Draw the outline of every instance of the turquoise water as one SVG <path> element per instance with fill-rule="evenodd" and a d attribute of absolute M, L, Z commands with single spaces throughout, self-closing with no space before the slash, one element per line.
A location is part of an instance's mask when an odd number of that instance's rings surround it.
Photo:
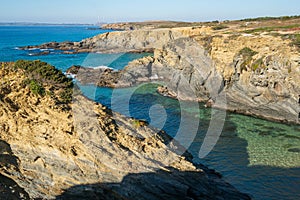
<path fill-rule="evenodd" d="M 90 30 L 91 26 L 0 26 L 0 57 L 1 61 L 15 61 L 20 59 L 33 60 L 41 60 L 49 63 L 64 71 L 72 65 L 79 65 L 83 64 L 86 66 L 96 66 L 103 65 L 115 68 L 123 68 L 129 61 L 144 56 L 139 54 L 90 54 L 86 53 L 70 55 L 59 53 L 61 52 L 53 51 L 48 55 L 33 56 L 33 54 L 40 50 L 21 51 L 16 48 L 23 46 L 40 44 L 54 41 L 58 42 L 67 41 L 77 41 L 103 33 L 112 31 L 110 30 Z M 111 61 L 116 59 L 118 57 L 118 63 Z"/>
<path fill-rule="evenodd" d="M 182 103 L 172 99 L 160 96 L 156 92 L 156 84 L 146 84 L 139 87 L 113 90 L 106 88 L 97 88 L 93 86 L 80 86 L 85 95 L 94 100 L 102 103 L 125 115 L 149 121 L 150 125 L 165 130 L 172 136 L 177 136 L 179 132 L 183 132 L 185 136 L 180 138 L 183 143 L 193 141 L 189 148 L 195 158 L 194 162 L 200 162 L 220 172 L 224 178 L 238 189 L 249 194 L 255 199 L 300 199 L 300 126 L 280 124 L 245 116 L 227 113 L 223 130 L 221 136 L 212 152 L 203 159 L 197 158 L 209 125 L 213 111 L 197 104 L 186 102 Z M 19 46 L 38 44 L 53 41 L 76 41 L 107 31 L 105 30 L 87 30 L 85 26 L 67 27 L 62 26 L 34 27 L 0 27 L 0 61 L 12 61 L 20 59 L 41 60 L 48 62 L 65 71 L 70 65 L 81 64 L 85 66 L 109 66 L 120 70 L 131 60 L 144 56 L 144 54 L 89 54 L 65 55 L 54 52 L 50 55 L 32 56 L 30 51 L 20 51 L 15 48 Z M 196 134 L 192 134 L 196 122 Z"/>
<path fill-rule="evenodd" d="M 199 120 L 199 125 L 196 137 L 186 132 L 187 141 L 191 136 L 193 141 L 189 149 L 195 158 L 195 162 L 202 163 L 216 170 L 222 174 L 226 180 L 240 190 L 251 195 L 255 199 L 300 199 L 300 156 L 300 127 L 293 125 L 287 125 L 276 123 L 241 115 L 227 113 L 223 130 L 221 136 L 213 150 L 208 156 L 203 159 L 198 159 L 198 154 L 209 126 L 212 110 L 200 105 L 200 110 L 190 109 L 189 103 L 182 105 L 177 101 L 173 99 L 163 97 L 156 93 L 156 86 L 154 83 L 134 88 L 122 89 L 117 89 L 117 97 L 111 98 L 116 91 L 106 88 L 96 88 L 92 86 L 81 87 L 88 97 L 111 107 L 111 102 L 116 103 L 113 106 L 114 110 L 129 116 L 149 121 L 151 125 L 161 128 L 174 137 L 179 131 L 181 118 L 182 114 L 187 119 L 184 129 L 189 131 L 192 123 L 197 117 Z M 164 120 L 159 113 L 155 116 L 150 116 L 151 108 L 156 105 L 159 105 L 163 107 L 167 115 L 167 119 L 162 128 L 159 121 Z M 126 108 L 127 102 L 122 100 L 127 98 L 128 94 L 130 94 L 129 108 Z"/>

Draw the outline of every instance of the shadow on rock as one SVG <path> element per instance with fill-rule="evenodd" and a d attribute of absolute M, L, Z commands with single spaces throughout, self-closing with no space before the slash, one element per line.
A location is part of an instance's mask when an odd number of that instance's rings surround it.
<path fill-rule="evenodd" d="M 0 165 L 1 169 L 3 167 L 15 166 L 14 167 L 18 168 L 18 161 L 17 157 L 13 155 L 12 150 L 10 146 L 7 142 L 0 140 Z"/>
<path fill-rule="evenodd" d="M 214 179 L 212 178 L 208 178 L 206 174 L 201 171 L 197 172 L 190 172 L 188 171 L 184 172 L 171 168 L 164 170 L 159 170 L 153 173 L 128 174 L 120 183 L 109 183 L 86 185 L 79 185 L 68 189 L 61 195 L 56 198 L 60 200 L 68 199 L 79 199 L 84 200 L 93 199 L 97 200 L 126 199 L 137 199 L 141 200 L 146 199 L 150 200 L 161 199 L 169 200 L 170 199 L 219 199 L 251 199 L 248 195 L 239 192 L 231 186 L 218 178 Z"/>
<path fill-rule="evenodd" d="M 16 182 L 9 178 L 1 174 L 2 172 L 1 168 L 7 168 L 11 166 L 16 167 L 18 167 L 17 157 L 15 157 L 12 153 L 12 152 L 11 148 L 9 144 L 1 140 L 0 141 L 0 199 L 11 200 L 21 200 L 19 199 L 25 200 L 30 199 L 28 194 L 26 193 L 24 189 L 19 186 Z"/>

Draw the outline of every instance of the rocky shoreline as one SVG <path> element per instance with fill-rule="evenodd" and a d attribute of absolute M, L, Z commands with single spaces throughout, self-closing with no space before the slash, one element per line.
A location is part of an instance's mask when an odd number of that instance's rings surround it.
<path fill-rule="evenodd" d="M 300 56 L 298 48 L 291 39 L 299 30 L 298 29 L 278 31 L 251 34 L 247 32 L 256 31 L 255 27 L 250 27 L 245 30 L 244 25 L 237 29 L 237 24 L 231 25 L 221 30 L 208 26 L 165 29 L 143 29 L 138 30 L 107 33 L 75 43 L 50 43 L 33 47 L 44 48 L 52 48 L 71 51 L 75 53 L 84 52 L 108 52 L 112 53 L 127 52 L 153 52 L 155 55 L 130 62 L 124 70 L 117 72 L 112 71 L 103 73 L 96 82 L 99 86 L 116 87 L 127 87 L 145 82 L 164 81 L 165 90 L 167 88 L 172 97 L 182 100 L 187 100 L 208 102 L 213 107 L 279 122 L 300 124 L 299 114 L 300 110 L 299 100 L 300 90 Z M 286 20 L 284 23 L 296 23 L 300 19 L 294 19 L 290 22 Z"/>
<path fill-rule="evenodd" d="M 248 195 L 241 193 L 223 180 L 219 174 L 200 165 L 193 164 L 191 155 L 181 146 L 165 133 L 148 127 L 146 122 L 127 118 L 85 98 L 76 90 L 70 101 L 70 81 L 52 67 L 44 63 L 26 61 L 17 63 L 1 63 L 0 74 L 2 78 L 0 86 L 0 177 L 1 182 L 0 199 L 129 199 L 251 199 Z M 159 82 L 162 86 L 158 87 L 158 92 L 165 96 L 182 100 L 206 102 L 207 106 L 281 122 L 299 124 L 300 110 L 299 100 L 300 90 L 300 60 L 299 51 L 290 38 L 299 31 L 260 33 L 248 33 L 256 29 L 252 25 L 248 28 L 233 23 L 219 29 L 218 25 L 180 28 L 146 29 L 107 33 L 77 42 L 50 43 L 19 48 L 23 50 L 34 48 L 58 50 L 67 54 L 86 52 L 116 53 L 123 52 L 151 52 L 154 56 L 148 56 L 131 62 L 122 70 L 117 71 L 109 68 L 85 68 L 75 65 L 67 71 L 74 76 L 85 85 L 91 83 L 104 87 L 129 87 L 148 82 Z M 44 70 L 35 70 L 37 66 L 51 71 L 50 76 L 43 77 Z M 297 19 L 290 23 L 297 23 Z"/>
<path fill-rule="evenodd" d="M 62 74 L 43 63 L 36 61 L 25 61 L 16 63 L 1 63 L 0 74 L 3 78 L 0 85 L 0 176 L 2 187 L 0 194 L 0 199 L 55 199 L 187 199 L 251 199 L 248 195 L 240 193 L 233 187 L 224 181 L 219 174 L 202 166 L 193 164 L 189 153 L 165 133 L 148 127 L 145 122 L 134 119 L 129 119 L 112 111 L 100 104 L 92 102 L 75 91 L 72 102 L 62 102 L 61 90 L 62 84 L 69 85 L 68 79 L 62 78 Z M 42 79 L 39 69 L 25 67 L 28 66 L 44 67 L 53 72 L 53 76 L 46 76 L 50 79 Z M 36 82 L 42 92 L 37 93 L 37 86 L 32 87 L 32 82 L 25 81 L 34 76 L 41 78 L 42 82 Z"/>

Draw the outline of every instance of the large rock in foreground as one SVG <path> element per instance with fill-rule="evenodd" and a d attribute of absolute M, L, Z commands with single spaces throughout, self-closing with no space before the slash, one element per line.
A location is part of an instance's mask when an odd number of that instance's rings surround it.
<path fill-rule="evenodd" d="M 163 132 L 148 128 L 145 122 L 127 118 L 85 98 L 80 95 L 74 95 L 73 103 L 62 102 L 60 88 L 64 86 L 60 73 L 54 71 L 53 79 L 33 82 L 28 82 L 28 78 L 38 78 L 37 73 L 42 73 L 31 66 L 40 67 L 38 62 L 28 62 L 23 61 L 17 65 L 3 63 L 0 72 L 1 77 L 0 92 L 0 178 L 5 187 L 14 187 L 17 194 L 9 195 L 14 199 L 34 199 L 38 198 L 49 199 L 189 199 L 250 199 L 247 195 L 241 193 L 225 182 L 215 173 L 202 166 L 195 166 L 190 161 L 189 154 Z M 48 66 L 47 70 L 54 70 Z"/>

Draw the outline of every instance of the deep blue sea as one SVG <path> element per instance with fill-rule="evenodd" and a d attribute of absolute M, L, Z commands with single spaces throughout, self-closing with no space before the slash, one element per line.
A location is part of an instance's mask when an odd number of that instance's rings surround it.
<path fill-rule="evenodd" d="M 200 159 L 198 155 L 214 115 L 215 111 L 191 102 L 180 102 L 176 100 L 161 96 L 156 93 L 156 84 L 145 84 L 134 88 L 118 89 L 98 88 L 90 85 L 80 86 L 83 92 L 87 97 L 106 105 L 116 111 L 128 116 L 147 120 L 150 125 L 163 130 L 183 143 L 188 145 L 189 151 L 193 154 L 195 162 L 200 162 L 221 173 L 224 179 L 241 191 L 249 194 L 255 199 L 300 199 L 300 126 L 279 124 L 241 115 L 227 113 L 221 135 L 212 151 L 204 158 Z M 50 63 L 63 71 L 73 65 L 94 66 L 107 66 L 117 69 L 121 69 L 126 66 L 128 62 L 148 54 L 90 54 L 86 53 L 74 55 L 66 55 L 53 51 L 48 55 L 34 56 L 35 50 L 26 51 L 18 50 L 20 46 L 32 45 L 55 41 L 78 41 L 107 31 L 109 30 L 89 30 L 87 26 L 0 26 L 0 61 L 14 61 L 20 59 L 35 60 L 39 59 Z"/>

